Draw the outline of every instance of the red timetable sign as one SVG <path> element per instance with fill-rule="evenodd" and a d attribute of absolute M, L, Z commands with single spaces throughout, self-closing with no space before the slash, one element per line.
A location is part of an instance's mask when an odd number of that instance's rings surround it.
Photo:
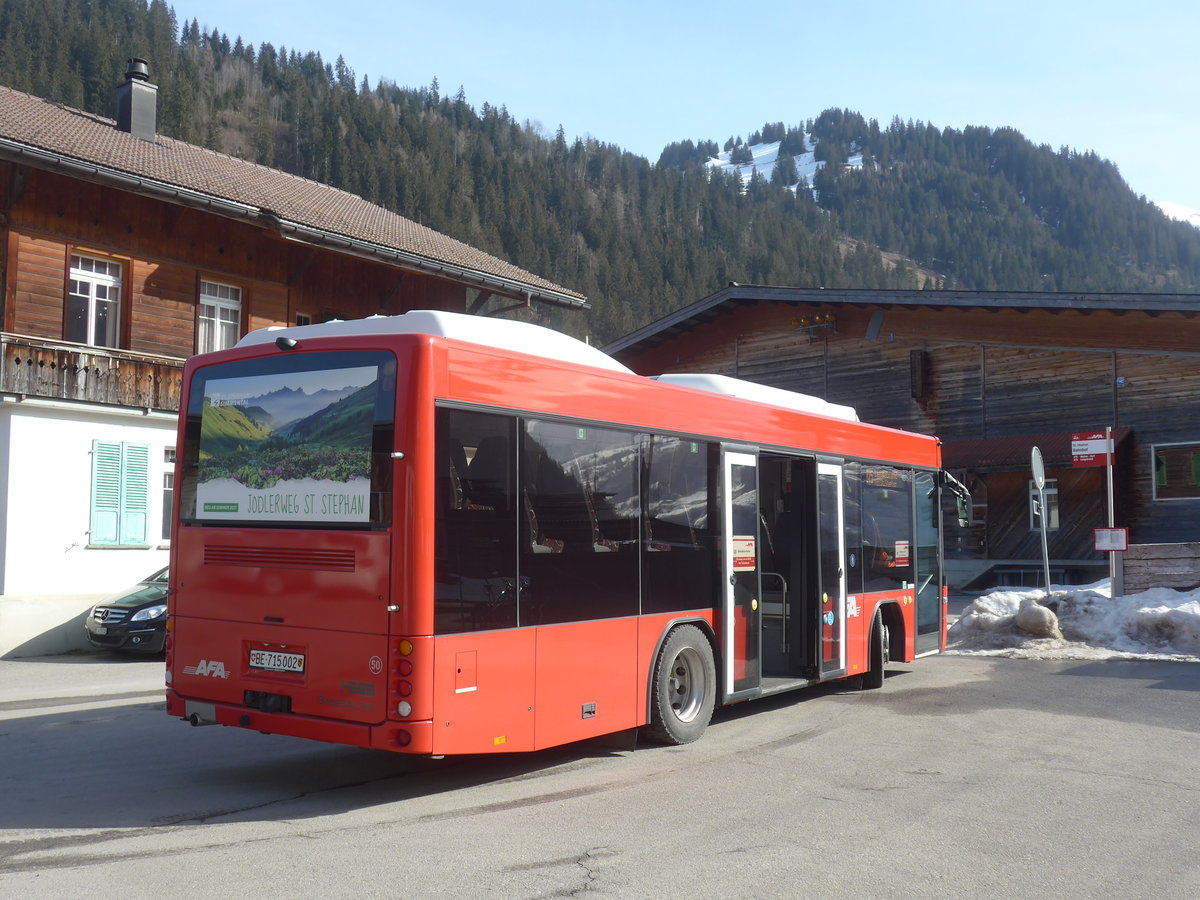
<path fill-rule="evenodd" d="M 1103 466 L 1107 464 L 1108 442 L 1104 431 L 1073 433 L 1071 439 L 1072 465 L 1078 467 Z"/>

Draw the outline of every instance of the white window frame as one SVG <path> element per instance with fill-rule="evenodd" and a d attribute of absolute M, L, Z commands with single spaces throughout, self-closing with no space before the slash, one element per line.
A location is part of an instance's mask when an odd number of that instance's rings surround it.
<path fill-rule="evenodd" d="M 242 288 L 202 278 L 200 284 L 197 335 L 197 353 L 203 353 L 230 348 L 240 339 L 242 318 Z"/>
<path fill-rule="evenodd" d="M 119 262 L 79 253 L 71 253 L 65 330 L 66 339 L 91 346 L 118 348 L 120 344 L 121 294 L 122 290 L 122 268 Z M 82 335 L 73 329 L 74 307 L 81 302 L 86 304 L 86 327 Z M 105 323 L 107 334 L 97 335 L 98 314 L 101 304 L 106 305 L 112 317 Z"/>
<path fill-rule="evenodd" d="M 160 546 L 169 546 L 171 536 L 172 510 L 174 494 L 174 481 L 176 454 L 175 446 L 164 447 L 163 460 L 161 503 L 162 511 L 162 520 L 160 530 Z"/>
<path fill-rule="evenodd" d="M 1162 443 L 1153 445 L 1151 449 L 1151 480 L 1153 491 L 1153 500 L 1157 503 L 1196 502 L 1200 499 L 1200 495 L 1168 497 L 1160 496 L 1160 489 L 1165 486 L 1158 483 L 1158 467 L 1157 462 L 1161 451 L 1191 451 L 1192 458 L 1192 478 L 1194 479 L 1197 467 L 1195 456 L 1200 453 L 1200 441 L 1190 441 L 1188 442 Z M 1184 483 L 1184 487 L 1193 487 L 1197 484 L 1195 480 L 1190 480 Z"/>
<path fill-rule="evenodd" d="M 1049 511 L 1049 517 L 1046 525 L 1047 531 L 1057 531 L 1060 527 L 1060 518 L 1057 479 L 1046 479 L 1044 489 L 1045 501 Z M 1041 526 L 1037 510 L 1039 492 L 1035 482 L 1030 479 L 1029 483 L 1029 524 L 1030 530 L 1040 530 Z"/>

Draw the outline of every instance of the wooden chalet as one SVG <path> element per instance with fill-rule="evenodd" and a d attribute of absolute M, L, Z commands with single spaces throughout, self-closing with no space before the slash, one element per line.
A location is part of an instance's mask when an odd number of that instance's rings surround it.
<path fill-rule="evenodd" d="M 251 329 L 431 308 L 485 315 L 536 305 L 585 309 L 586 297 L 338 189 L 156 134 L 156 91 L 142 60 L 132 60 L 124 82 L 116 88 L 115 121 L 0 86 L 0 597 L 0 652 L 49 652 L 45 628 L 56 624 L 68 646 L 81 641 L 80 598 L 111 592 L 166 564 L 174 436 L 183 359 L 195 353 L 228 347 Z"/>
<path fill-rule="evenodd" d="M 975 514 L 970 528 L 957 529 L 952 515 L 946 540 L 948 572 L 955 586 L 1042 585 L 1040 532 L 1032 509 L 1031 447 L 1039 446 L 1046 462 L 1052 579 L 1060 583 L 1085 583 L 1108 575 L 1106 556 L 1094 550 L 1094 528 L 1107 526 L 1106 469 L 1076 464 L 1071 436 L 1113 430 L 1115 445 L 1115 525 L 1128 527 L 1131 544 L 1200 541 L 1200 295 L 794 289 L 732 285 L 610 344 L 605 350 L 639 373 L 714 372 L 810 394 L 856 408 L 862 420 L 937 435 L 943 440 L 944 465 L 971 486 Z"/>

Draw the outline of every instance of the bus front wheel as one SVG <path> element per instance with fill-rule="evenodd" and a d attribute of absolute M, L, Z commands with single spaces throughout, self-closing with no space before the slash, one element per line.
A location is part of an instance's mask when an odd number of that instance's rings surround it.
<path fill-rule="evenodd" d="M 684 744 L 698 739 L 706 728 L 714 709 L 716 694 L 716 677 L 712 647 L 701 630 L 693 625 L 681 625 L 669 634 L 660 651 L 655 668 L 649 723 L 645 730 L 646 736 L 658 742 L 668 744 Z"/>

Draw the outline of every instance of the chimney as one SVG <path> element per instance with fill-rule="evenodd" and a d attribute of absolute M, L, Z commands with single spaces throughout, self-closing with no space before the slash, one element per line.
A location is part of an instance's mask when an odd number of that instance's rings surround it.
<path fill-rule="evenodd" d="M 128 66 L 125 76 L 125 81 L 116 87 L 116 121 L 118 129 L 150 142 L 156 141 L 156 97 L 158 86 L 149 82 L 148 64 L 145 60 L 137 58 L 128 59 Z"/>

